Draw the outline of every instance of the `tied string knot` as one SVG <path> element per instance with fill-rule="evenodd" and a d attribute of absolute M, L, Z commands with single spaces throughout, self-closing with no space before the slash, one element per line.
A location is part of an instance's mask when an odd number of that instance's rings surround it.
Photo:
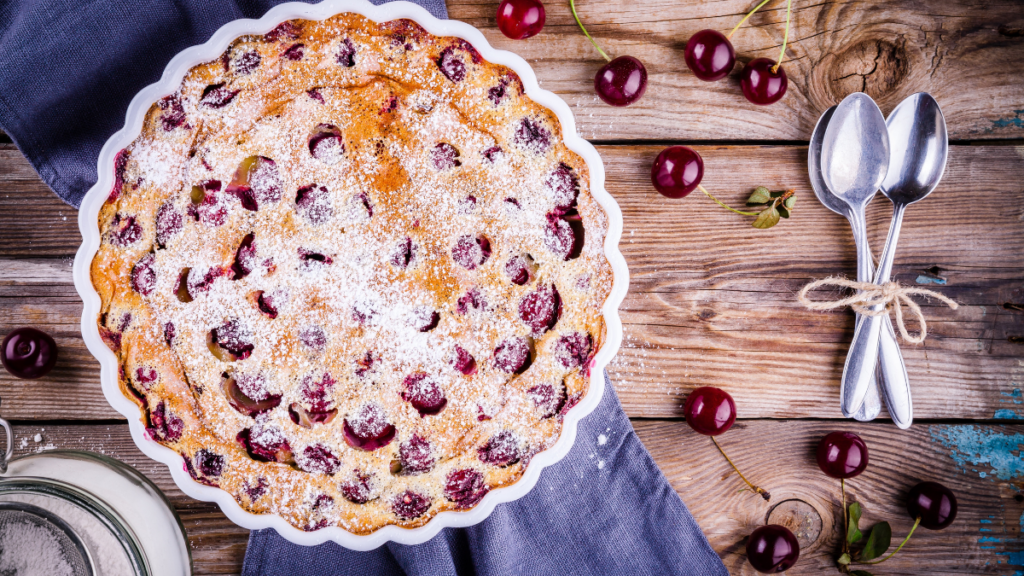
<path fill-rule="evenodd" d="M 916 344 L 923 342 L 927 334 L 926 322 L 921 307 L 909 296 L 916 295 L 936 298 L 954 310 L 958 309 L 959 305 L 951 299 L 937 292 L 922 288 L 901 285 L 894 281 L 879 285 L 872 283 L 854 281 L 837 277 L 830 277 L 812 282 L 804 286 L 798 294 L 798 301 L 808 309 L 820 311 L 833 310 L 839 308 L 850 307 L 859 314 L 870 316 L 888 315 L 890 309 L 895 311 L 896 323 L 902 337 L 906 342 Z M 853 295 L 828 301 L 815 301 L 808 298 L 809 291 L 826 286 L 855 289 L 857 292 Z M 906 328 L 904 320 L 903 304 L 910 309 L 920 327 L 920 333 L 915 336 L 910 335 Z"/>

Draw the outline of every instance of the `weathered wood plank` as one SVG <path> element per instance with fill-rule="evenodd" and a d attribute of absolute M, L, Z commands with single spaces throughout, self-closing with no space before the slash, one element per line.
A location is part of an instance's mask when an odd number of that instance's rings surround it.
<path fill-rule="evenodd" d="M 869 448 L 870 463 L 865 473 L 847 482 L 847 497 L 863 504 L 862 528 L 884 520 L 892 524 L 894 548 L 913 525 L 905 509 L 906 493 L 920 481 L 939 481 L 958 496 L 959 510 L 956 521 L 944 531 L 917 530 L 910 542 L 898 555 L 870 572 L 887 575 L 1006 574 L 1022 569 L 1021 515 L 1024 510 L 1024 498 L 1020 498 L 1022 458 L 1017 452 L 1024 441 L 1020 426 L 917 425 L 908 431 L 899 431 L 890 424 L 844 422 L 841 428 L 861 434 Z M 840 483 L 823 475 L 816 466 L 814 452 L 819 438 L 836 429 L 834 422 L 742 422 L 718 439 L 746 476 L 772 493 L 770 504 L 742 489 L 743 485 L 708 439 L 693 433 L 684 422 L 634 421 L 635 428 L 661 470 L 677 490 L 732 574 L 756 574 L 745 558 L 746 536 L 760 524 L 781 522 L 785 515 L 772 515 L 773 506 L 794 498 L 810 505 L 822 526 L 821 535 L 803 547 L 799 562 L 788 574 L 834 574 L 842 531 Z"/>
<path fill-rule="evenodd" d="M 751 228 L 747 219 L 725 212 L 700 195 L 672 202 L 653 191 L 646 175 L 659 147 L 601 147 L 608 167 L 608 187 L 625 213 L 625 233 L 621 246 L 631 270 L 631 290 L 622 308 L 627 339 L 610 372 L 630 416 L 677 417 L 684 395 L 696 385 L 715 385 L 727 389 L 740 401 L 742 417 L 838 417 L 838 384 L 853 325 L 852 313 L 812 313 L 797 305 L 794 294 L 810 279 L 855 272 L 855 253 L 845 220 L 819 205 L 808 188 L 803 147 L 716 146 L 700 148 L 706 163 L 706 185 L 724 200 L 739 206 L 753 186 L 794 187 L 799 197 L 794 217 L 765 232 Z M 1024 371 L 1024 208 L 1024 147 L 954 146 L 943 183 L 929 199 L 908 210 L 894 271 L 898 281 L 936 288 L 964 305 L 956 312 L 927 303 L 930 337 L 923 346 L 903 346 L 919 418 L 1016 418 L 1009 401 Z M 56 336 L 64 354 L 54 375 L 27 385 L 0 373 L 0 393 L 11 416 L 19 419 L 82 418 L 118 418 L 98 392 L 98 368 L 78 337 L 79 299 L 71 283 L 69 259 L 11 259 L 35 254 L 0 250 L 0 334 L 23 324 L 41 325 Z M 884 240 L 889 218 L 888 202 L 880 196 L 868 209 L 869 238 L 877 252 Z M 38 226 L 39 244 L 56 245 L 75 235 L 73 219 L 56 227 Z M 0 189 L 0 243 L 6 240 L 5 225 L 20 220 Z M 34 203 L 58 202 L 41 191 L 31 196 Z"/>
<path fill-rule="evenodd" d="M 889 520 L 896 538 L 904 536 L 911 526 L 902 502 L 908 489 L 918 481 L 937 480 L 949 486 L 958 496 L 960 508 L 956 522 L 944 532 L 918 531 L 904 551 L 884 566 L 884 574 L 1002 574 L 1022 567 L 1012 564 L 1024 548 L 1019 520 L 1024 504 L 1015 498 L 1021 491 L 1024 459 L 1009 452 L 1024 443 L 1024 426 L 918 426 L 906 433 L 889 425 L 844 423 L 843 428 L 858 432 L 870 446 L 871 463 L 866 472 L 848 483 L 848 494 L 866 509 L 861 526 Z M 821 519 L 823 529 L 803 550 L 799 563 L 789 574 L 819 574 L 832 570 L 840 527 L 832 517 L 841 512 L 839 484 L 818 472 L 812 450 L 821 436 L 834 429 L 833 423 L 742 421 L 720 439 L 724 447 L 751 478 L 772 492 L 771 504 L 738 489 L 743 486 L 707 438 L 694 434 L 683 422 L 634 421 L 635 428 L 655 460 L 684 501 L 733 574 L 753 574 L 743 554 L 746 535 L 768 517 L 774 505 L 793 498 L 806 502 Z M 146 458 L 133 444 L 125 425 L 16 426 L 17 455 L 49 448 L 69 448 L 100 452 L 134 465 L 161 487 L 182 516 L 194 553 L 196 574 L 239 573 L 248 533 L 229 522 L 215 507 L 186 498 L 174 484 L 164 466 Z M 596 464 L 604 459 L 606 468 L 616 463 L 607 456 L 618 441 L 612 437 L 602 446 L 596 438 L 577 438 L 595 452 L 595 475 L 601 473 Z M 38 432 L 41 442 L 32 441 Z"/>
<path fill-rule="evenodd" d="M 885 113 L 912 92 L 929 91 L 943 107 L 952 139 L 1021 138 L 1024 134 L 1024 79 L 1016 66 L 1024 57 L 1024 20 L 1018 3 L 997 1 L 934 3 L 842 0 L 837 2 L 794 3 L 790 42 L 783 65 L 790 81 L 787 95 L 777 104 L 767 107 L 753 106 L 742 97 L 738 77 L 744 63 L 757 57 L 778 58 L 784 33 L 786 2 L 770 2 L 733 37 L 738 63 L 731 77 L 717 83 L 700 82 L 686 67 L 682 53 L 691 34 L 708 27 L 727 33 L 758 2 L 747 0 L 697 2 L 606 0 L 576 2 L 581 19 L 610 56 L 631 55 L 643 61 L 649 72 L 649 86 L 643 100 L 625 109 L 604 105 L 593 92 L 593 77 L 603 61 L 574 23 L 567 2 L 545 3 L 547 22 L 541 34 L 524 42 L 506 39 L 495 26 L 496 3 L 473 0 L 448 1 L 449 16 L 481 28 L 491 45 L 519 53 L 532 65 L 543 87 L 559 94 L 575 109 L 581 135 L 598 140 L 807 140 L 820 113 L 853 91 L 864 91 L 877 100 Z"/>

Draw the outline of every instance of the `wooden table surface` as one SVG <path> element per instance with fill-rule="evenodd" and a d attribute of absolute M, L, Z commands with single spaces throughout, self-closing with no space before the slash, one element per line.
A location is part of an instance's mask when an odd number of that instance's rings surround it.
<path fill-rule="evenodd" d="M 562 95 L 576 114 L 579 132 L 597 145 L 608 171 L 607 188 L 625 212 L 622 249 L 631 270 L 631 287 L 622 308 L 626 339 L 610 370 L 612 380 L 637 432 L 733 574 L 753 574 L 744 554 L 745 537 L 764 521 L 805 521 L 801 559 L 791 574 L 830 573 L 842 534 L 839 485 L 818 471 L 812 452 L 821 435 L 837 429 L 857 431 L 871 447 L 871 466 L 847 488 L 865 509 L 863 525 L 888 519 L 898 539 L 911 528 L 902 503 L 909 488 L 919 481 L 938 480 L 957 492 L 961 508 L 955 524 L 943 531 L 920 530 L 901 554 L 873 571 L 877 574 L 1024 574 L 1024 395 L 1024 2 L 1009 0 L 796 2 L 785 66 L 790 82 L 785 99 L 771 107 L 750 106 L 739 93 L 738 72 L 718 83 L 699 82 L 684 66 L 683 49 L 690 34 L 707 27 L 727 32 L 755 3 L 750 0 L 579 0 L 580 15 L 610 55 L 630 54 L 645 62 L 651 78 L 645 98 L 626 110 L 605 106 L 591 88 L 600 58 L 576 28 L 566 2 L 548 2 L 544 32 L 528 41 L 508 41 L 495 28 L 496 1 L 448 0 L 450 16 L 479 27 L 495 46 L 516 51 L 532 64 L 544 88 Z M 925 344 L 902 346 L 913 388 L 916 420 L 911 430 L 900 431 L 886 417 L 864 424 L 842 419 L 838 409 L 839 380 L 854 321 L 850 312 L 816 313 L 800 308 L 794 295 L 804 283 L 831 274 L 855 275 L 855 253 L 846 222 L 814 200 L 806 172 L 806 143 L 819 113 L 858 89 L 874 97 L 885 114 L 912 92 L 929 91 L 943 107 L 951 140 L 949 163 L 942 184 L 927 201 L 908 210 L 893 271 L 897 280 L 938 290 L 962 304 L 957 312 L 926 301 L 929 335 Z M 198 574 L 239 574 L 248 535 L 212 505 L 191 500 L 175 488 L 166 469 L 142 455 L 129 438 L 127 425 L 101 396 L 98 365 L 83 346 L 78 327 L 81 305 L 71 280 L 71 263 L 80 242 L 75 210 L 58 201 L 8 139 L 0 145 L 0 336 L 21 325 L 38 326 L 56 337 L 62 353 L 55 372 L 40 381 L 20 381 L 0 373 L 3 415 L 15 423 L 17 454 L 59 447 L 98 451 L 133 464 L 162 487 L 177 508 L 187 528 Z M 655 155 L 669 143 L 695 144 L 705 160 L 705 186 L 736 206 L 758 185 L 795 189 L 799 198 L 793 218 L 762 232 L 698 194 L 675 202 L 660 197 L 649 184 L 649 169 Z M 747 493 L 707 438 L 694 434 L 680 417 L 687 392 L 703 384 L 725 388 L 736 399 L 741 420 L 721 440 L 735 461 L 774 495 L 770 504 Z M 755 57 L 778 58 L 786 3 L 773 0 L 733 38 L 740 64 Z M 868 207 L 868 238 L 876 250 L 883 243 L 891 211 L 881 198 Z"/>

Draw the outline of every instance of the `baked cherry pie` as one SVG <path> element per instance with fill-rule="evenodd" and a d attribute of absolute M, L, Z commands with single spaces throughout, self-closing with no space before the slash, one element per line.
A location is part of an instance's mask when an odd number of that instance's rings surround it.
<path fill-rule="evenodd" d="M 98 218 L 103 241 L 91 265 L 92 280 L 102 299 L 99 332 L 118 358 L 121 390 L 140 405 L 149 436 L 184 456 L 184 467 L 198 482 L 222 488 L 249 512 L 278 514 L 305 531 L 334 525 L 362 535 L 386 525 L 418 526 L 441 511 L 473 508 L 488 492 L 519 480 L 532 456 L 558 440 L 564 415 L 587 390 L 593 356 L 606 337 L 601 308 L 611 289 L 612 273 L 603 251 L 607 217 L 589 191 L 587 164 L 563 144 L 557 117 L 525 96 L 521 82 L 510 69 L 486 62 L 464 39 L 433 36 L 408 19 L 379 23 L 344 13 L 324 21 L 287 21 L 265 35 L 237 38 L 218 60 L 192 68 L 177 91 L 151 106 L 139 137 L 115 157 L 115 184 Z"/>

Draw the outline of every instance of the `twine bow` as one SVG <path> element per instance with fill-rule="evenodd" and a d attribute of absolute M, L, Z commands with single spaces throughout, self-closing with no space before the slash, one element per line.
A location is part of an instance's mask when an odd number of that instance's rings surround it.
<path fill-rule="evenodd" d="M 923 342 L 927 334 L 926 322 L 920 306 L 910 298 L 911 294 L 937 298 L 954 310 L 959 307 L 957 303 L 944 295 L 928 289 L 906 286 L 901 286 L 898 282 L 892 281 L 882 285 L 871 283 L 854 281 L 838 277 L 829 277 L 806 284 L 798 294 L 798 301 L 810 310 L 825 311 L 849 306 L 857 313 L 869 316 L 888 314 L 890 309 L 895 309 L 896 323 L 902 337 L 906 342 L 916 344 Z M 807 296 L 810 291 L 825 286 L 856 289 L 858 292 L 850 296 L 830 301 L 813 301 Z M 910 335 L 905 326 L 902 306 L 906 304 L 920 326 L 920 333 L 914 337 Z M 884 304 L 884 308 L 874 310 L 875 307 Z"/>

